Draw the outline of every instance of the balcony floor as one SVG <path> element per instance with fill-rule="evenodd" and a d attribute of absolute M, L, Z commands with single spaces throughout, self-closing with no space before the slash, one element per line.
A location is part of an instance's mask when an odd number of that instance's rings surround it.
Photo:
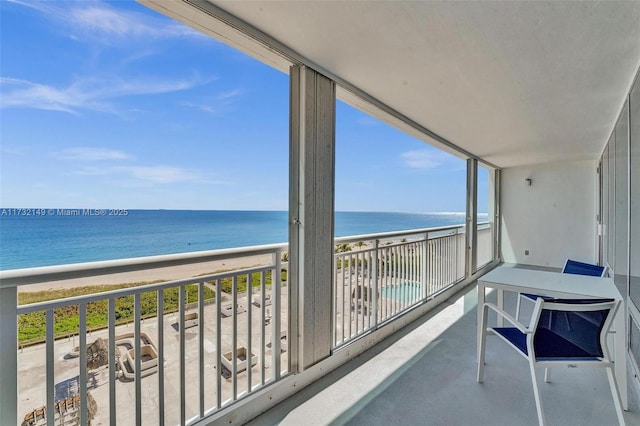
<path fill-rule="evenodd" d="M 372 348 L 252 421 L 249 425 L 340 425 L 345 424 L 360 425 L 538 425 L 527 361 L 498 339 L 488 337 L 484 384 L 476 383 L 476 290 L 473 286 Z M 566 426 L 577 425 L 616 425 L 617 421 L 605 369 L 558 369 L 552 370 L 552 383 L 545 383 L 539 373 L 543 403 L 548 424 Z M 629 388 L 629 411 L 624 414 L 627 425 L 640 425 L 640 410 L 637 396 L 631 383 Z M 505 306 L 515 306 L 515 295 L 505 295 Z M 487 299 L 495 298 L 495 294 L 490 294 Z"/>

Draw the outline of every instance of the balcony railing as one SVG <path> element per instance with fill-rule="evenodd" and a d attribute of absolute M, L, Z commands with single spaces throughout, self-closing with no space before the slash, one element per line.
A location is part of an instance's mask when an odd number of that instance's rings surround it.
<path fill-rule="evenodd" d="M 493 260 L 493 243 L 494 239 L 493 230 L 489 222 L 478 223 L 477 230 L 477 269 L 479 269 L 486 265 Z"/>
<path fill-rule="evenodd" d="M 390 321 L 416 306 L 430 300 L 465 278 L 465 243 L 464 226 L 451 226 L 420 230 L 357 236 L 337 239 L 336 251 L 347 249 L 355 250 L 338 252 L 335 256 L 334 297 L 334 347 L 338 348 Z M 484 239 L 490 232 L 489 224 L 482 224 L 477 236 Z M 483 258 L 492 255 L 488 252 Z"/>
<path fill-rule="evenodd" d="M 84 425 L 92 418 L 103 424 L 137 423 L 162 424 L 187 424 L 215 413 L 288 375 L 288 308 L 287 263 L 281 260 L 286 244 L 255 247 L 0 272 L 0 300 L 1 306 L 0 341 L 2 348 L 1 379 L 12 381 L 18 372 L 17 395 L 2 398 L 2 415 L 20 421 L 24 418 L 34 424 L 57 424 L 63 419 L 76 418 Z M 334 296 L 334 349 L 378 328 L 464 279 L 464 227 L 455 226 L 336 239 L 338 246 L 347 244 L 356 250 L 335 253 Z M 59 280 L 75 280 L 79 283 L 87 277 L 233 258 L 247 258 L 269 255 L 270 262 L 238 270 L 209 273 L 205 275 L 23 305 L 17 303 L 17 290 L 29 290 L 29 285 Z M 43 335 L 30 340 L 21 335 L 32 325 L 30 321 L 45 322 Z M 60 333 L 61 325 L 75 320 L 76 327 L 70 332 Z M 10 389 L 12 385 L 4 383 L 2 390 Z M 491 230 L 484 227 L 478 235 Z"/>
<path fill-rule="evenodd" d="M 0 368 L 19 371 L 17 410 L 19 423 L 24 418 L 28 424 L 61 424 L 65 421 L 78 421 L 84 425 L 92 418 L 100 424 L 187 424 L 219 410 L 286 375 L 288 366 L 286 336 L 287 312 L 286 263 L 281 262 L 284 245 L 196 253 L 201 257 L 206 254 L 206 260 L 271 255 L 271 264 L 134 287 L 17 306 L 14 324 L 20 330 L 30 326 L 29 319 L 43 319 L 46 323 L 43 339 L 12 341 L 2 335 L 3 354 L 13 348 L 18 354 L 16 366 L 3 357 Z M 81 278 L 104 274 L 105 268 L 117 273 L 128 263 L 136 263 L 135 268 L 146 269 L 149 262 L 165 265 L 198 260 L 177 256 L 165 256 L 166 262 L 159 257 L 2 272 L 2 298 L 12 293 L 6 289 L 28 289 L 28 285 L 52 279 Z M 55 333 L 62 322 L 75 321 L 78 329 L 61 337 Z M 4 323 L 1 333 L 11 327 Z"/>

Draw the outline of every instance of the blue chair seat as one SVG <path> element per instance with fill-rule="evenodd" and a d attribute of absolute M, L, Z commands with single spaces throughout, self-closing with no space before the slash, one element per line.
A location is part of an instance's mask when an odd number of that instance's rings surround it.
<path fill-rule="evenodd" d="M 597 361 L 603 354 L 593 354 L 552 331 L 545 329 L 539 329 L 536 334 L 534 340 L 536 348 L 536 360 L 562 360 L 569 359 L 585 361 Z M 499 334 L 516 347 L 526 356 L 528 356 L 526 341 L 526 335 L 515 328 L 507 327 L 498 328 L 497 326 L 491 329 Z"/>

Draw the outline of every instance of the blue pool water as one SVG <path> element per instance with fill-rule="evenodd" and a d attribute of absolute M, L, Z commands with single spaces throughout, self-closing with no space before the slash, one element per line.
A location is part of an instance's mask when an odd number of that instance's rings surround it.
<path fill-rule="evenodd" d="M 408 282 L 393 286 L 386 286 L 381 289 L 381 297 L 396 301 L 410 303 L 420 299 L 423 294 L 423 287 L 421 284 Z"/>

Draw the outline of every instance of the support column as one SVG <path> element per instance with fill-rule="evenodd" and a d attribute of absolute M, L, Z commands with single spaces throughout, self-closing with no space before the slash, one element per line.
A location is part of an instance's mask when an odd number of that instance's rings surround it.
<path fill-rule="evenodd" d="M 332 333 L 332 296 L 334 219 L 335 119 L 335 82 L 305 66 L 293 66 L 290 73 L 291 89 L 290 157 L 289 246 L 290 255 L 289 272 L 289 327 L 291 339 L 289 345 L 290 371 L 299 372 L 328 357 L 331 351 Z"/>
<path fill-rule="evenodd" d="M 475 272 L 477 265 L 477 171 L 478 163 L 476 159 L 471 158 L 467 160 L 467 191 L 466 214 L 466 228 L 465 232 L 466 252 L 465 258 L 466 262 L 465 274 L 468 278 Z"/>

